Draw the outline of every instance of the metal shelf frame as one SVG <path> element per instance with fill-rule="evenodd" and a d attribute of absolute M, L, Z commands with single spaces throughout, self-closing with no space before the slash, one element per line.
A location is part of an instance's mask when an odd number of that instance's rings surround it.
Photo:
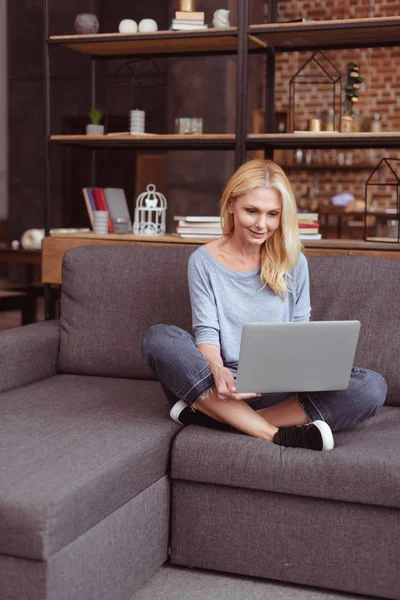
<path fill-rule="evenodd" d="M 186 52 L 180 48 L 170 52 L 158 49 L 157 56 L 181 57 L 232 54 L 237 55 L 236 76 L 236 111 L 235 134 L 233 139 L 226 138 L 202 140 L 189 139 L 182 141 L 150 137 L 141 141 L 114 140 L 99 143 L 89 139 L 78 141 L 59 139 L 65 136 L 51 136 L 50 49 L 56 45 L 64 45 L 76 51 L 76 46 L 90 41 L 74 36 L 57 36 L 63 39 L 51 39 L 49 35 L 49 0 L 42 0 L 43 6 L 44 52 L 44 66 L 46 186 L 44 206 L 44 221 L 45 235 L 50 232 L 51 147 L 53 143 L 86 146 L 91 153 L 91 185 L 96 186 L 96 152 L 102 148 L 112 146 L 133 149 L 140 147 L 179 149 L 215 149 L 235 151 L 235 169 L 244 163 L 248 149 L 262 149 L 266 158 L 273 158 L 274 149 L 301 147 L 305 148 L 400 147 L 400 136 L 383 134 L 377 137 L 348 135 L 310 137 L 274 134 L 276 53 L 300 50 L 386 46 L 400 46 L 400 17 L 300 23 L 277 23 L 278 0 L 268 0 L 269 24 L 249 25 L 249 0 L 237 0 L 238 26 L 227 31 L 215 31 L 180 32 L 174 38 L 182 40 L 193 38 L 208 39 L 234 35 L 237 40 L 236 48 L 206 49 Z M 265 134 L 257 135 L 247 133 L 248 84 L 248 54 L 264 53 L 266 57 L 266 77 Z M 91 105 L 96 106 L 96 65 L 98 60 L 117 58 L 127 58 L 128 54 L 87 53 L 91 61 Z M 51 318 L 54 314 L 51 304 L 51 287 L 45 284 L 45 319 Z M 141 40 L 166 40 L 173 38 L 169 32 L 161 32 L 156 35 L 140 35 Z M 110 37 L 96 34 L 96 42 L 109 43 Z M 133 41 L 130 36 L 118 36 L 119 42 Z M 249 48 L 249 36 L 255 44 Z M 258 42 L 255 36 L 260 36 Z"/>

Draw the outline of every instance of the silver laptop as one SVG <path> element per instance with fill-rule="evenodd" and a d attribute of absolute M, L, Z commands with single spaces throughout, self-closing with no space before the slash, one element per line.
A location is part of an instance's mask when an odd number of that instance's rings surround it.
<path fill-rule="evenodd" d="M 268 323 L 251 323 L 243 325 L 236 385 L 236 393 L 250 393 L 289 392 L 335 390 L 342 390 L 348 387 L 356 349 L 360 327 L 360 321 L 331 321 Z"/>

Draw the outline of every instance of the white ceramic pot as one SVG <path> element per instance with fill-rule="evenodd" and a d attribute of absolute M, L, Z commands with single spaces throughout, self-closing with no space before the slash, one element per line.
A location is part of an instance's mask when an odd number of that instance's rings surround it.
<path fill-rule="evenodd" d="M 230 27 L 229 16 L 230 15 L 230 11 L 226 9 L 219 9 L 214 12 L 213 19 L 213 26 L 216 28 L 226 28 Z"/>
<path fill-rule="evenodd" d="M 140 21 L 139 26 L 139 32 L 154 32 L 158 30 L 158 25 L 156 21 L 152 19 L 144 19 Z"/>
<path fill-rule="evenodd" d="M 120 33 L 128 34 L 131 33 L 136 33 L 138 30 L 137 22 L 131 19 L 123 19 L 119 24 L 119 25 L 118 29 Z"/>
<path fill-rule="evenodd" d="M 88 124 L 86 126 L 86 135 L 96 135 L 96 136 L 100 135 L 104 135 L 104 125 Z"/>

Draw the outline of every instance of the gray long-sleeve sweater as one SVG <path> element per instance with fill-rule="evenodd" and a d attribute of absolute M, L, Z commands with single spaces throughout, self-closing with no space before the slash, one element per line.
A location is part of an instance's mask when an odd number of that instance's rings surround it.
<path fill-rule="evenodd" d="M 244 273 L 230 270 L 218 262 L 205 247 L 201 245 L 190 257 L 188 265 L 188 280 L 192 311 L 193 333 L 197 344 L 211 344 L 220 347 L 223 362 L 235 375 L 237 369 L 243 323 L 270 322 L 309 321 L 311 314 L 308 265 L 305 257 L 302 253 L 292 271 L 284 276 L 291 291 L 284 301 L 268 287 L 262 288 L 259 268 Z"/>

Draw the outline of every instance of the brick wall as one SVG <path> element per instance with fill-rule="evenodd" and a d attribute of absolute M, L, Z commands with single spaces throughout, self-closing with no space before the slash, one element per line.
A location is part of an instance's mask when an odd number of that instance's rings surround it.
<path fill-rule="evenodd" d="M 327 57 L 344 76 L 347 63 L 353 61 L 360 65 L 360 73 L 364 80 L 361 86 L 359 101 L 357 105 L 359 116 L 358 120 L 361 131 L 368 131 L 371 119 L 375 113 L 381 114 L 381 131 L 400 131 L 400 47 L 392 48 L 376 48 L 324 51 Z M 329 205 L 331 195 L 342 192 L 351 192 L 357 200 L 364 200 L 365 181 L 381 157 L 400 157 L 400 152 L 392 150 L 371 149 L 359 150 L 351 151 L 311 151 L 303 152 L 302 160 L 310 162 L 310 167 L 288 168 L 288 174 L 298 199 L 306 199 L 309 195 L 309 189 L 321 206 Z M 281 0 L 278 4 L 278 21 L 287 21 L 302 17 L 308 17 L 316 20 L 395 16 L 400 13 L 400 2 L 387 0 L 318 0 L 314 2 L 310 0 Z M 289 83 L 291 78 L 312 54 L 312 52 L 278 53 L 276 67 L 276 110 L 289 113 Z M 306 128 L 307 118 L 320 117 L 330 100 L 324 88 L 325 97 L 320 87 L 315 85 L 304 87 L 305 93 L 297 96 L 295 129 Z M 285 163 L 295 162 L 294 152 L 288 151 L 278 157 Z M 386 193 L 378 202 L 381 206 L 395 206 Z M 345 163 L 342 169 L 322 168 L 326 165 L 342 165 Z M 351 167 L 366 164 L 365 169 Z M 265 12 L 265 21 L 268 21 L 267 6 Z"/>

